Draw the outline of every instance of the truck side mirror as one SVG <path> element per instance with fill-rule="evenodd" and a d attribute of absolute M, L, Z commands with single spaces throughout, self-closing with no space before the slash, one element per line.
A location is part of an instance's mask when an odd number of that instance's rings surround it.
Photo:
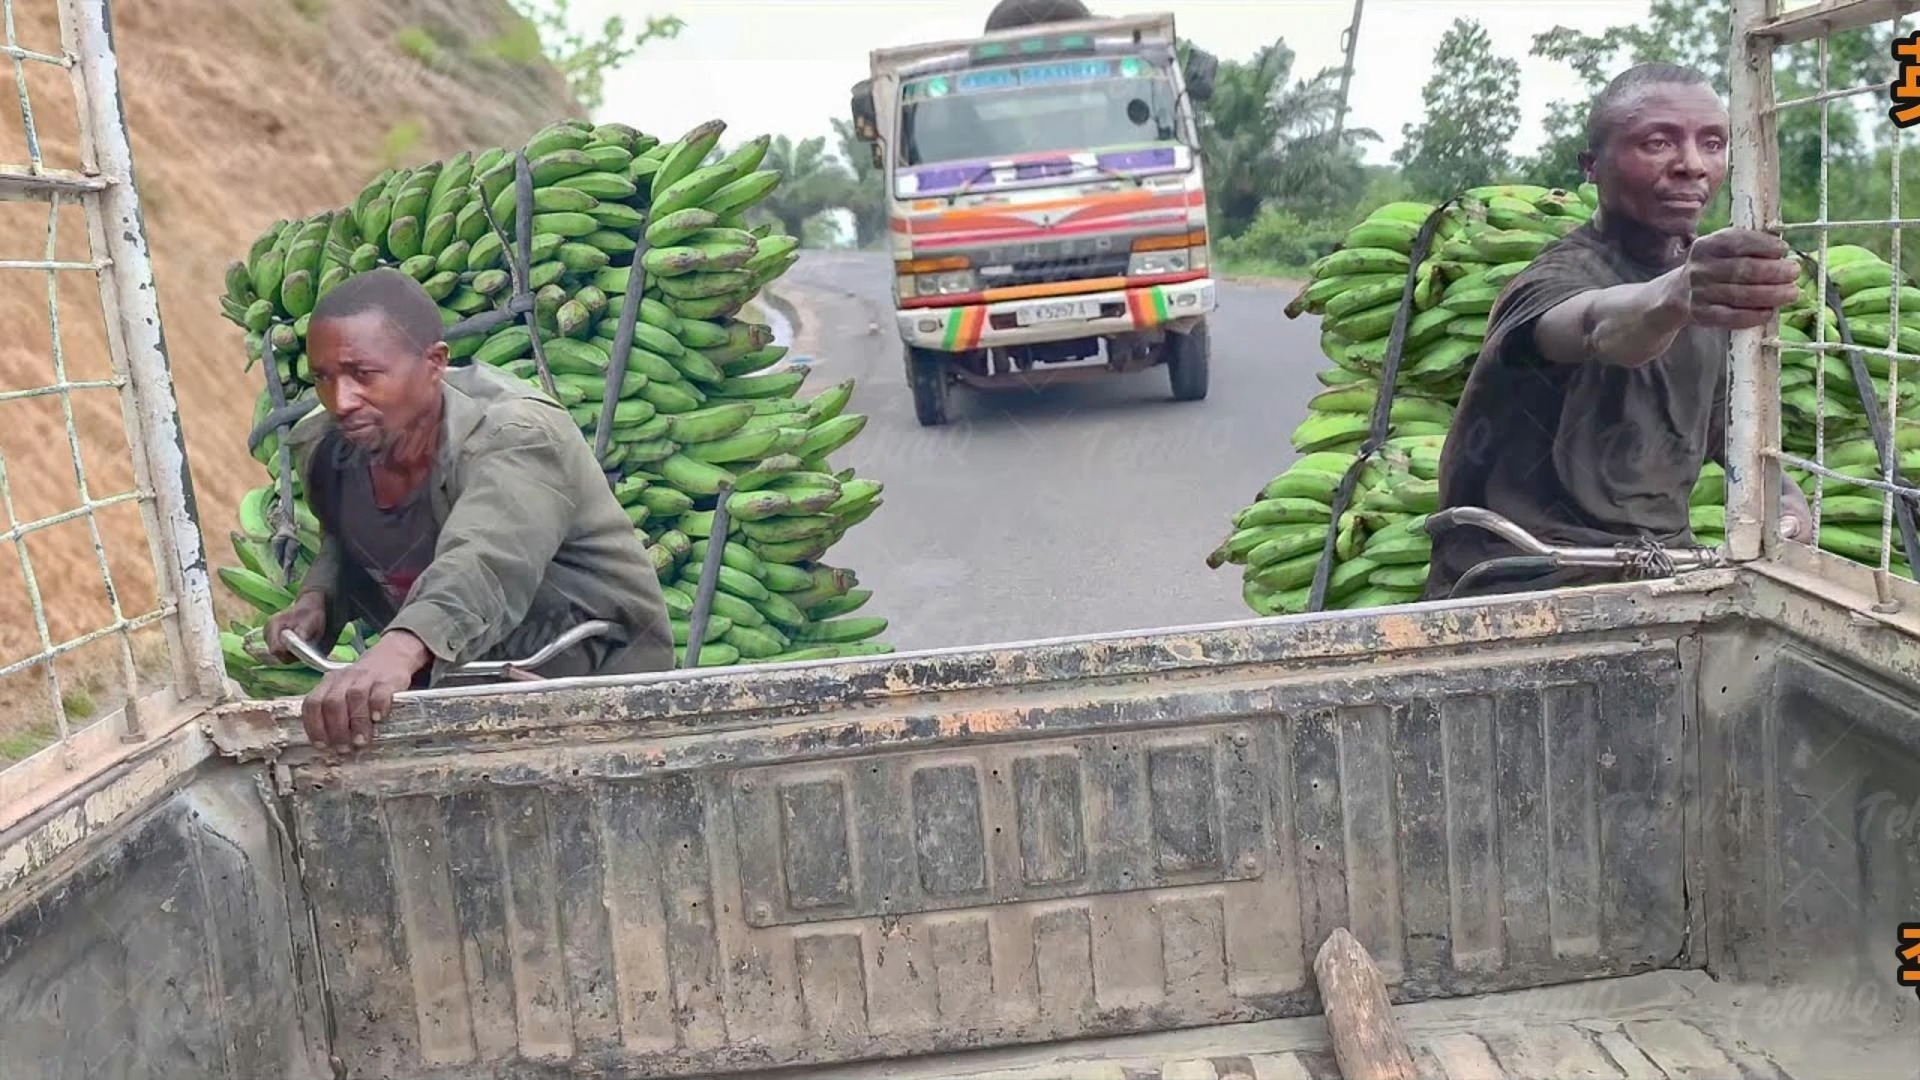
<path fill-rule="evenodd" d="M 852 91 L 851 104 L 851 112 L 855 134 L 864 142 L 875 143 L 879 136 L 875 104 L 870 79 L 855 84 Z M 877 146 L 875 152 L 877 157 L 878 151 Z"/>
<path fill-rule="evenodd" d="M 1193 101 L 1204 103 L 1211 98 L 1218 66 L 1218 59 L 1210 53 L 1197 47 L 1190 47 L 1189 55 L 1183 67 L 1189 95 Z"/>

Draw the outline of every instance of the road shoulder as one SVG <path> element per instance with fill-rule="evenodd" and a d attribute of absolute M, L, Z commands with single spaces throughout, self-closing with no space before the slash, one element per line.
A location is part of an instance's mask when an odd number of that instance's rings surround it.
<path fill-rule="evenodd" d="M 1297 291 L 1309 283 L 1304 279 L 1293 277 L 1280 277 L 1251 274 L 1218 274 L 1215 280 L 1223 284 L 1283 289 Z"/>
<path fill-rule="evenodd" d="M 790 327 L 789 355 L 815 357 L 819 355 L 819 329 L 821 325 L 818 298 L 812 295 L 814 290 L 796 282 L 781 280 L 770 284 L 762 290 L 760 297 L 766 305 L 778 311 Z"/>

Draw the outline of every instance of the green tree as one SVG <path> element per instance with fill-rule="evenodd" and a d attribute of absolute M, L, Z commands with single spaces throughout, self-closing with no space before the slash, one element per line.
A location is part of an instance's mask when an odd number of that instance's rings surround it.
<path fill-rule="evenodd" d="M 1220 61 L 1212 98 L 1197 110 L 1210 197 L 1217 230 L 1229 236 L 1242 231 L 1269 202 L 1291 212 L 1320 215 L 1350 200 L 1363 181 L 1359 144 L 1380 138 L 1369 128 L 1348 128 L 1336 135 L 1332 129 L 1339 101 L 1338 69 L 1324 69 L 1309 79 L 1293 79 L 1295 52 L 1280 39 L 1245 62 Z"/>
<path fill-rule="evenodd" d="M 1543 147 L 1524 171 L 1537 182 L 1565 185 L 1580 180 L 1577 155 L 1584 145 L 1588 101 L 1618 72 L 1635 63 L 1661 61 L 1686 64 L 1706 73 L 1722 96 L 1729 94 L 1727 43 L 1732 40 L 1731 0 L 1653 0 L 1646 21 L 1591 35 L 1559 27 L 1535 37 L 1531 54 L 1569 64 L 1583 79 L 1589 94 L 1582 100 L 1557 102 L 1550 108 Z M 1817 219 L 1822 158 L 1827 163 L 1828 220 L 1884 218 L 1891 215 L 1891 123 L 1885 119 L 1885 96 L 1852 97 L 1830 102 L 1823 154 L 1820 107 L 1800 105 L 1779 113 L 1776 122 L 1782 219 L 1792 223 Z M 1833 90 L 1890 82 L 1891 25 L 1883 24 L 1834 35 L 1826 41 L 1826 87 Z M 1782 102 L 1817 95 L 1822 87 L 1819 44 L 1810 40 L 1775 51 L 1775 99 Z M 1831 233 L 1830 243 L 1860 243 L 1888 256 L 1888 229 L 1864 229 Z M 1731 219 L 1725 190 L 1703 220 L 1703 229 L 1723 226 Z M 1791 230 L 1788 240 L 1808 251 L 1818 246 L 1817 232 Z M 1902 260 L 1910 269 L 1920 264 L 1920 242 L 1903 245 Z"/>
<path fill-rule="evenodd" d="M 1475 20 L 1457 18 L 1443 36 L 1434 53 L 1434 73 L 1423 89 L 1424 115 L 1421 121 L 1403 126 L 1404 143 L 1392 157 L 1403 169 L 1411 189 L 1434 202 L 1471 187 L 1493 182 L 1507 174 L 1512 164 L 1507 148 L 1519 125 L 1519 66 L 1516 60 L 1495 54 L 1488 32 Z"/>
<path fill-rule="evenodd" d="M 516 11 L 527 20 L 537 34 L 542 50 L 567 80 L 572 93 L 588 113 L 596 112 L 604 102 L 604 75 L 629 61 L 640 49 L 653 40 L 676 37 L 685 24 L 677 15 L 647 16 L 644 26 L 634 30 L 624 15 L 611 15 L 595 29 L 583 30 L 578 27 L 570 9 L 570 0 L 509 0 Z"/>
<path fill-rule="evenodd" d="M 1545 138 L 1536 156 L 1528 164 L 1527 173 L 1535 182 L 1564 186 L 1582 181 L 1578 158 L 1586 144 L 1585 127 L 1589 102 L 1621 70 L 1638 63 L 1659 61 L 1689 65 L 1707 74 L 1720 94 L 1728 93 L 1726 54 L 1731 35 L 1731 0 L 1654 0 L 1644 22 L 1610 28 L 1595 36 L 1560 26 L 1534 36 L 1531 55 L 1568 64 L 1581 78 L 1587 90 L 1580 100 L 1552 102 L 1545 123 Z"/>
<path fill-rule="evenodd" d="M 854 183 L 852 174 L 828 152 L 826 136 L 817 136 L 796 142 L 786 135 L 773 137 L 760 168 L 779 170 L 782 180 L 772 193 L 749 213 L 774 223 L 785 233 L 807 240 L 807 223 L 824 211 L 845 207 L 851 202 Z"/>
<path fill-rule="evenodd" d="M 888 211 L 886 202 L 884 173 L 873 164 L 868 144 L 859 139 L 850 120 L 836 117 L 831 120 L 842 165 L 850 177 L 844 205 L 853 219 L 856 245 L 862 248 L 871 247 L 884 238 L 888 227 Z"/>
<path fill-rule="evenodd" d="M 1532 55 L 1569 64 L 1587 86 L 1582 100 L 1553 102 L 1546 121 L 1546 139 L 1527 171 L 1540 182 L 1562 184 L 1580 180 L 1577 158 L 1586 143 L 1585 126 L 1589 102 L 1616 73 L 1634 64 L 1657 61 L 1684 64 L 1704 72 L 1723 97 L 1730 93 L 1727 62 L 1732 33 L 1730 0 L 1653 0 L 1646 21 L 1590 35 L 1560 26 L 1534 37 Z M 1829 87 L 1836 89 L 1885 81 L 1890 30 L 1880 27 L 1836 35 L 1829 42 Z M 1807 106 L 1783 114 L 1778 126 L 1784 189 L 1793 190 L 1800 181 L 1819 175 L 1819 109 Z M 1776 97 L 1783 100 L 1810 95 L 1819 89 L 1818 46 L 1808 41 L 1777 51 L 1775 67 Z M 1857 161 L 1864 150 L 1858 108 L 1841 100 L 1830 109 L 1829 144 L 1840 159 Z"/>

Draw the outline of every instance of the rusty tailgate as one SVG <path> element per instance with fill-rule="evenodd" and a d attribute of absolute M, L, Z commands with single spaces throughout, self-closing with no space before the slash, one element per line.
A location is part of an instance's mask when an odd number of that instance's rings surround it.
<path fill-rule="evenodd" d="M 426 720 L 366 758 L 341 765 L 286 747 L 276 769 L 298 843 L 336 1027 L 335 1049 L 353 1077 L 691 1075 L 1164 1029 L 1314 1012 L 1309 951 L 1336 925 L 1352 927 L 1406 999 L 1476 993 L 1692 964 L 1680 804 L 1692 709 L 1688 625 L 1715 601 L 1680 595 L 1665 607 L 1674 628 L 1621 600 L 1517 601 L 1431 649 L 1349 648 L 1408 630 L 1350 617 L 1157 635 L 1161 656 L 1114 677 L 1006 678 L 988 649 L 971 658 L 976 675 L 930 688 L 944 659 L 881 662 L 889 692 L 763 707 L 622 724 L 562 702 L 577 690 L 518 701 L 515 733 L 467 716 L 438 731 Z M 672 714 L 668 699 L 715 694 L 724 681 L 707 678 L 631 688 L 632 708 Z M 1013 662 L 1059 672 L 1062 655 L 1114 648 L 1109 642 L 1054 644 Z M 1532 621 L 1502 649 L 1469 647 L 1504 618 Z M 1226 647 L 1240 651 L 1239 664 L 1203 662 Z M 1320 652 L 1286 650 L 1317 633 Z"/>

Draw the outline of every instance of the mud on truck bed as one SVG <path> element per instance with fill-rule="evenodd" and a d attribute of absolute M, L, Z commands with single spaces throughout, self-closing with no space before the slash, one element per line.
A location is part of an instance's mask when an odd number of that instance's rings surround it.
<path fill-rule="evenodd" d="M 1896 929 L 1920 901 L 1920 659 L 1913 617 L 1830 598 L 1832 575 L 1780 564 L 1600 590 L 813 665 L 741 675 L 674 674 L 627 685 L 453 692 L 403 708 L 365 757 L 341 765 L 312 753 L 288 705 L 236 703 L 178 730 L 95 792 L 8 830 L 8 913 L 0 927 L 0 1028 L 19 1076 L 79 1076 L 113 1063 L 132 1075 L 325 1076 L 426 1078 L 752 1075 L 862 1077 L 1334 1077 L 1310 959 L 1334 928 L 1349 927 L 1385 975 L 1425 1077 L 1904 1077 L 1912 1074 L 1920 999 L 1895 983 Z M 144 789 L 117 819 L 88 817 L 135 783 Z"/>

